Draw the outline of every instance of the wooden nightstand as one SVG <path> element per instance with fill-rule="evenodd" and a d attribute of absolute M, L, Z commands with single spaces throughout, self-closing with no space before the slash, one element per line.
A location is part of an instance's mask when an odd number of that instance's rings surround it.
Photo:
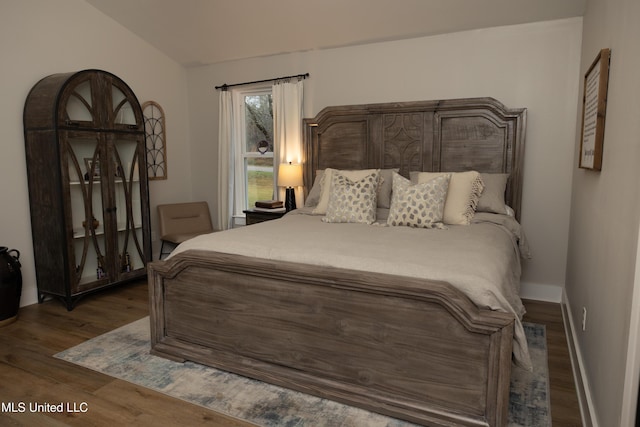
<path fill-rule="evenodd" d="M 250 209 L 242 211 L 246 216 L 246 225 L 249 225 L 280 218 L 287 213 L 284 211 L 273 212 L 265 211 L 259 211 Z"/>

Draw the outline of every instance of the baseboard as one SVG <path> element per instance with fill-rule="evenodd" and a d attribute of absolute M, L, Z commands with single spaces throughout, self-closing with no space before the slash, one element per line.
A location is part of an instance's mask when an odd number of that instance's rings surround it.
<path fill-rule="evenodd" d="M 594 407 L 591 393 L 587 377 L 584 370 L 584 364 L 578 341 L 576 338 L 576 329 L 572 320 L 570 304 L 565 290 L 563 288 L 561 306 L 564 326 L 567 335 L 567 339 L 575 383 L 578 397 L 582 420 L 585 427 L 598 427 L 597 418 L 594 412 Z"/>
<path fill-rule="evenodd" d="M 563 287 L 555 285 L 541 284 L 522 282 L 520 292 L 520 298 L 525 299 L 558 303 L 562 303 Z"/>

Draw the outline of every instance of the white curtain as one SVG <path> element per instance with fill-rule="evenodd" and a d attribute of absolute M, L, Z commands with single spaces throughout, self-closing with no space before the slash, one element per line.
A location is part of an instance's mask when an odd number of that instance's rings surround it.
<path fill-rule="evenodd" d="M 303 80 L 299 79 L 294 82 L 276 82 L 272 88 L 273 111 L 274 117 L 274 176 L 278 177 L 278 164 L 286 163 L 300 164 L 302 159 L 302 131 L 303 109 Z M 301 207 L 303 203 L 303 195 L 300 188 L 296 188 L 296 200 L 297 206 Z M 278 187 L 278 200 L 284 200 L 284 188 Z"/>
<path fill-rule="evenodd" d="M 216 224 L 217 230 L 224 230 L 232 228 L 233 214 L 233 206 L 234 186 L 233 182 L 234 166 L 233 118 L 232 100 L 232 96 L 230 92 L 226 90 L 220 91 L 219 106 L 219 124 L 218 147 L 218 185 L 217 210 L 218 214 Z"/>

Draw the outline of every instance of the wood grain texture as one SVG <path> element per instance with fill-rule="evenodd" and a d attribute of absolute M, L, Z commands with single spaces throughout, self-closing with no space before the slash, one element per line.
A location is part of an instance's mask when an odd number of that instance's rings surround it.
<path fill-rule="evenodd" d="M 146 282 L 141 281 L 109 290 L 80 301 L 73 312 L 68 312 L 56 302 L 52 301 L 21 308 L 17 321 L 0 329 L 0 375 L 3 380 L 0 384 L 0 402 L 33 401 L 37 398 L 49 402 L 66 401 L 73 402 L 88 401 L 89 413 L 73 415 L 49 413 L 41 414 L 0 413 L 0 425 L 25 426 L 111 426 L 118 425 L 154 426 L 178 426 L 249 427 L 253 425 L 117 379 L 53 358 L 53 354 L 148 315 L 148 291 Z M 530 301 L 524 301 L 527 309 L 525 320 L 547 325 L 552 420 L 554 426 L 581 426 L 580 416 L 559 304 Z"/>
<path fill-rule="evenodd" d="M 195 361 L 265 381 L 396 417 L 430 425 L 503 425 L 506 421 L 514 317 L 510 314 L 478 309 L 467 297 L 447 283 L 357 271 L 268 260 L 202 251 L 186 251 L 164 262 L 150 263 L 149 270 L 153 354 Z"/>
<path fill-rule="evenodd" d="M 280 218 L 287 212 L 281 211 L 283 212 L 272 212 L 258 211 L 250 209 L 248 210 L 244 210 L 243 213 L 245 214 L 246 222 L 245 224 L 248 225 L 256 224 L 262 222 Z"/>
<path fill-rule="evenodd" d="M 551 397 L 551 410 L 553 425 L 571 427 L 583 426 L 580 412 L 578 399 L 568 345 L 568 336 L 565 329 L 560 304 L 529 300 L 523 300 L 527 312 L 522 320 L 537 323 L 544 324 L 546 329 Z"/>
<path fill-rule="evenodd" d="M 412 421 L 434 425 L 505 425 L 506 421 L 514 319 L 510 315 L 479 309 L 449 284 L 330 268 L 270 261 L 187 250 L 165 263 L 152 263 L 149 268 L 153 352 L 173 358 L 192 360 Z M 307 192 L 317 170 L 329 167 L 341 169 L 398 168 L 406 177 L 410 171 L 474 171 L 510 174 L 506 198 L 519 218 L 526 109 L 509 109 L 493 98 L 468 99 L 326 107 L 313 119 L 305 119 L 303 163 Z"/>
<path fill-rule="evenodd" d="M 250 424 L 121 380 L 54 358 L 54 354 L 148 315 L 147 285 L 144 281 L 107 290 L 93 298 L 81 300 L 73 312 L 67 312 L 56 300 L 21 308 L 16 322 L 0 329 L 0 375 L 2 379 L 0 387 L 0 401 L 4 403 L 15 402 L 57 404 L 61 402 L 87 403 L 87 413 L 20 413 L 0 412 L 0 425 L 19 426 L 90 426 L 108 427 L 129 425 L 142 426 L 211 426 L 248 427 Z"/>
<path fill-rule="evenodd" d="M 341 106 L 329 107 L 322 110 L 315 118 L 305 119 L 303 156 L 305 191 L 309 192 L 317 171 L 330 167 L 338 169 L 399 168 L 401 174 L 408 177 L 410 171 L 439 171 L 452 172 L 474 170 L 486 173 L 510 173 L 506 191 L 506 202 L 515 210 L 518 220 L 520 215 L 526 119 L 526 108 L 511 109 L 491 97 L 462 99 Z"/>
<path fill-rule="evenodd" d="M 121 176 L 118 171 L 135 164 L 143 164 L 138 169 L 146 172 L 145 161 L 146 157 L 142 111 L 134 92 L 115 75 L 100 70 L 83 71 L 51 75 L 39 81 L 30 91 L 25 102 L 23 116 L 33 242 L 39 302 L 50 296 L 61 299 L 70 311 L 78 299 L 90 293 L 143 277 L 146 273 L 146 262 L 151 259 L 150 219 L 147 174 Z M 83 178 L 89 172 L 83 163 L 85 157 L 102 167 L 93 171 L 96 179 Z M 124 270 L 122 260 L 129 253 L 137 255 L 137 265 Z M 81 238 L 76 231 L 85 227 L 83 223 L 91 223 L 97 217 L 102 228 L 99 233 L 95 227 L 86 228 Z M 131 158 L 123 159 L 117 145 L 131 145 Z M 70 115 L 69 106 L 82 104 L 84 114 Z M 128 120 L 118 119 L 126 109 L 134 119 Z M 98 263 L 104 271 L 98 275 Z"/>

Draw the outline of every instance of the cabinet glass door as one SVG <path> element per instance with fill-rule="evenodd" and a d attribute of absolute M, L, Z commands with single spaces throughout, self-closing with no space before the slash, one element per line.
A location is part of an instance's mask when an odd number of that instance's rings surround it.
<path fill-rule="evenodd" d="M 102 280 L 107 281 L 105 226 L 105 220 L 103 216 L 104 197 L 102 167 L 102 153 L 97 135 L 89 133 L 85 136 L 79 133 L 65 139 L 63 161 L 68 172 L 68 194 L 70 201 L 69 207 L 70 225 L 72 229 L 72 253 L 74 257 L 72 269 L 75 273 L 75 282 L 76 287 Z"/>
<path fill-rule="evenodd" d="M 121 89 L 114 84 L 111 86 L 112 98 L 112 108 L 111 115 L 114 127 L 128 129 L 137 129 L 139 124 L 137 120 L 130 100 Z"/>
<path fill-rule="evenodd" d="M 69 86 L 65 92 L 63 104 L 65 108 L 61 110 L 60 124 L 64 126 L 71 126 L 80 128 L 93 127 L 97 126 L 99 122 L 98 113 L 94 107 L 92 96 L 92 80 L 85 77 L 76 84 Z"/>
<path fill-rule="evenodd" d="M 141 161 L 142 136 L 124 135 L 115 135 L 114 140 L 114 146 L 112 162 L 115 177 L 114 188 L 114 198 L 117 223 L 117 240 L 119 269 L 121 276 L 138 269 L 145 268 L 145 261 L 143 224 L 141 184 L 140 173 L 146 171 L 145 165 Z"/>

